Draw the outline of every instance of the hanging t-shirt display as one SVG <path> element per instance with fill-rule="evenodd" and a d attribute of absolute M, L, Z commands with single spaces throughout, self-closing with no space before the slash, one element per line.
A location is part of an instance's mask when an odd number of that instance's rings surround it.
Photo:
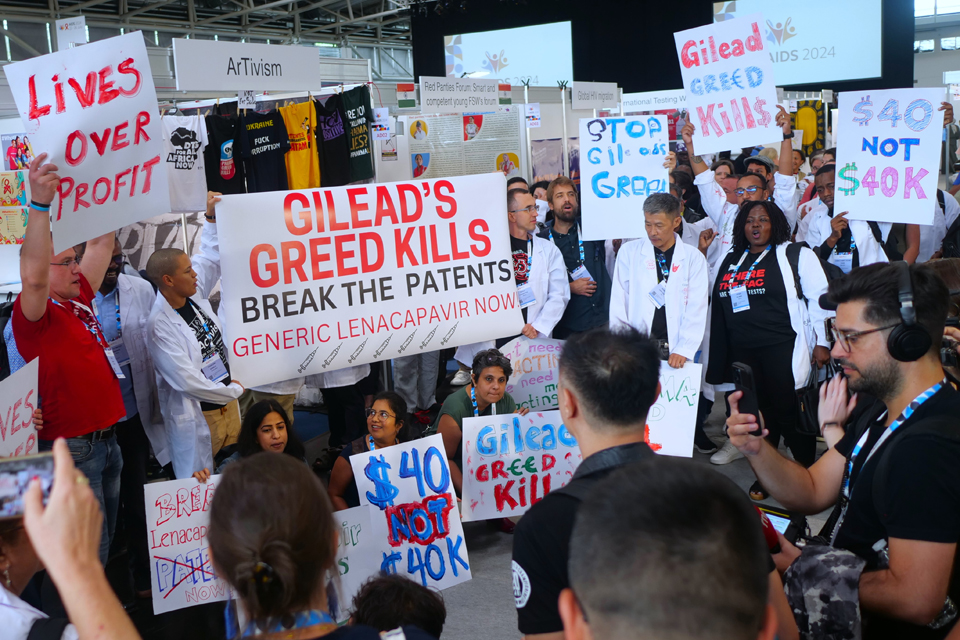
<path fill-rule="evenodd" d="M 348 139 L 341 96 L 336 94 L 331 96 L 323 103 L 315 101 L 315 105 L 317 120 L 316 135 L 321 167 L 321 186 L 325 188 L 346 185 L 351 181 L 350 174 L 350 163 Z"/>
<path fill-rule="evenodd" d="M 208 190 L 228 194 L 246 193 L 244 179 L 243 165 L 239 156 L 239 146 L 235 145 L 240 120 L 235 116 L 227 116 L 207 115 L 206 121 L 208 144 L 204 151 L 207 186 Z"/>
<path fill-rule="evenodd" d="M 283 120 L 278 111 L 272 111 L 266 114 L 248 113 L 241 116 L 240 135 L 242 154 L 245 164 L 248 193 L 283 190 L 288 190 L 286 167 L 284 156 L 291 147 Z"/>
<path fill-rule="evenodd" d="M 321 187 L 319 158 L 317 153 L 316 128 L 316 112 L 311 100 L 303 103 L 294 104 L 281 108 L 280 112 L 285 124 L 290 144 L 290 150 L 285 157 L 288 186 L 291 190 Z"/>
<path fill-rule="evenodd" d="M 164 158 L 166 163 L 172 212 L 192 212 L 205 210 L 207 189 L 204 165 L 204 148 L 207 144 L 207 129 L 203 118 L 199 116 L 163 116 L 161 120 L 164 144 Z"/>
<path fill-rule="evenodd" d="M 347 91 L 342 94 L 344 112 L 347 118 L 350 161 L 350 183 L 375 177 L 371 142 L 370 122 L 373 117 L 369 88 L 364 85 Z"/>

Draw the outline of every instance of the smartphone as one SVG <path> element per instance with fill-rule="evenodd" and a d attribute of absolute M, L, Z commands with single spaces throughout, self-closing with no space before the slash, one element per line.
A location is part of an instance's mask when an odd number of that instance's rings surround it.
<path fill-rule="evenodd" d="M 54 477 L 54 463 L 53 454 L 49 452 L 39 454 L 13 458 L 0 459 L 0 520 L 5 520 L 22 517 L 24 506 L 24 496 L 33 478 L 39 478 L 43 494 L 43 503 L 47 504 Z"/>
<path fill-rule="evenodd" d="M 742 392 L 742 396 L 739 401 L 739 413 L 753 414 L 757 420 L 757 428 L 750 432 L 749 435 L 758 436 L 762 435 L 762 428 L 760 425 L 760 414 L 753 373 L 752 368 L 748 365 L 736 361 L 732 365 L 733 378 L 736 390 Z"/>

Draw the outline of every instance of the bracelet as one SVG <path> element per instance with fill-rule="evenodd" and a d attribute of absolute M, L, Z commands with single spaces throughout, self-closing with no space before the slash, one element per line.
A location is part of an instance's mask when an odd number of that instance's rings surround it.
<path fill-rule="evenodd" d="M 834 421 L 830 421 L 823 423 L 821 426 L 821 433 L 829 426 L 833 425 L 834 426 L 838 427 L 842 427 L 841 423 Z"/>
<path fill-rule="evenodd" d="M 214 222 L 216 221 L 215 215 L 214 217 L 204 215 L 204 217 L 207 221 Z"/>
<path fill-rule="evenodd" d="M 31 199 L 29 206 L 30 207 L 42 212 L 49 212 L 51 207 L 49 203 L 45 205 L 32 200 Z"/>
<path fill-rule="evenodd" d="M 789 133 L 790 134 L 784 133 L 783 136 L 783 141 L 792 140 L 794 135 L 793 132 Z"/>

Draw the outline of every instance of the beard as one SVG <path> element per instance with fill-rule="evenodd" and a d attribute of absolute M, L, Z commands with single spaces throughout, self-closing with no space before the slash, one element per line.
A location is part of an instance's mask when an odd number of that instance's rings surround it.
<path fill-rule="evenodd" d="M 569 213 L 563 210 L 562 208 L 554 211 L 554 216 L 564 222 L 571 223 L 576 221 L 580 213 L 578 205 L 574 205 Z"/>
<path fill-rule="evenodd" d="M 853 369 L 860 374 L 856 379 L 848 377 L 848 387 L 851 392 L 864 393 L 885 401 L 896 396 L 902 388 L 903 378 L 899 364 L 891 358 L 863 369 L 856 367 L 851 363 L 841 358 L 836 361 L 843 366 Z"/>

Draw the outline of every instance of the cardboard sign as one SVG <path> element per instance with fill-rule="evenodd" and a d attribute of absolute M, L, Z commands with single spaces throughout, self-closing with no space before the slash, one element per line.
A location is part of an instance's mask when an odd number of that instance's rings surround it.
<path fill-rule="evenodd" d="M 367 505 L 335 512 L 334 519 L 338 528 L 339 538 L 336 560 L 339 576 L 338 595 L 339 609 L 338 622 L 347 620 L 350 615 L 351 603 L 362 585 L 367 579 L 379 573 L 381 552 L 385 549 L 384 536 L 374 529 L 373 523 L 379 518 L 379 511 L 374 507 Z"/>
<path fill-rule="evenodd" d="M 0 382 L 0 458 L 24 456 L 37 453 L 37 432 L 33 422 L 33 413 L 38 404 L 38 384 L 39 358 L 28 363 L 14 374 Z"/>
<path fill-rule="evenodd" d="M 781 129 L 775 123 L 777 96 L 772 63 L 765 45 L 768 30 L 760 13 L 674 33 L 687 102 L 696 131 L 693 137 L 694 148 L 697 154 L 712 153 L 772 142 L 782 137 Z"/>
<path fill-rule="evenodd" d="M 663 165 L 669 149 L 667 117 L 660 115 L 580 119 L 579 136 L 586 160 L 580 163 L 581 176 L 582 238 L 586 240 L 645 237 L 644 217 L 642 210 L 643 202 L 652 193 L 669 193 L 668 171 Z"/>
<path fill-rule="evenodd" d="M 174 38 L 172 42 L 177 89 L 181 91 L 238 91 L 252 89 L 259 91 L 295 91 L 318 90 L 322 87 L 319 54 L 314 47 L 273 45 L 207 40 Z"/>
<path fill-rule="evenodd" d="M 379 510 L 378 519 L 385 526 L 387 549 L 381 555 L 380 571 L 399 573 L 430 587 L 444 589 L 471 579 L 471 571 L 442 436 L 438 435 L 352 456 L 350 460 L 362 505 L 374 505 Z"/>
<path fill-rule="evenodd" d="M 496 111 L 500 105 L 500 94 L 498 81 L 494 79 L 490 80 L 470 78 L 449 78 L 420 76 L 420 100 L 423 113 L 445 113 L 491 110 Z"/>
<path fill-rule="evenodd" d="M 645 436 L 645 440 L 654 451 L 661 454 L 682 457 L 692 457 L 694 432 L 700 392 L 702 365 L 688 361 L 681 369 L 673 369 L 664 360 L 661 364 L 660 374 L 661 394 L 648 412 Z"/>
<path fill-rule="evenodd" d="M 619 104 L 620 93 L 616 83 L 585 82 L 573 81 L 571 92 L 573 110 L 588 110 L 615 107 Z"/>
<path fill-rule="evenodd" d="M 551 491 L 566 485 L 581 462 L 582 456 L 576 441 L 563 424 L 559 410 L 550 412 L 464 418 L 463 423 L 464 468 L 463 472 L 462 511 L 464 522 L 522 515 Z"/>
<path fill-rule="evenodd" d="M 500 348 L 501 353 L 511 361 L 513 371 L 507 383 L 506 391 L 513 397 L 519 407 L 524 407 L 532 411 L 544 411 L 558 408 L 557 386 L 559 379 L 559 356 L 565 341 L 546 338 L 530 339 L 521 335 Z"/>
<path fill-rule="evenodd" d="M 174 481 L 148 483 L 144 487 L 154 613 L 158 614 L 200 604 L 227 600 L 230 596 L 227 583 L 215 575 L 210 558 L 207 536 L 210 520 L 209 513 L 216 485 L 221 477 L 214 474 L 205 485 L 191 477 Z"/>
<path fill-rule="evenodd" d="M 848 218 L 884 222 L 932 225 L 937 193 L 944 116 L 937 110 L 945 97 L 944 88 L 919 88 L 839 93 L 838 117 L 833 126 L 837 134 L 837 166 L 834 211 L 849 212 Z"/>
<path fill-rule="evenodd" d="M 297 191 L 226 195 L 217 206 L 222 272 L 221 315 L 224 319 L 232 376 L 251 386 L 515 334 L 523 327 L 510 251 L 505 198 L 489 196 L 506 192 L 503 174 L 483 174 L 456 178 Z"/>
<path fill-rule="evenodd" d="M 50 214 L 56 252 L 124 226 L 171 210 L 166 172 L 161 156 L 163 145 L 156 94 L 143 37 L 138 31 L 86 45 L 6 65 L 4 70 L 34 153 L 49 153 L 48 162 L 56 163 L 61 180 Z"/>

